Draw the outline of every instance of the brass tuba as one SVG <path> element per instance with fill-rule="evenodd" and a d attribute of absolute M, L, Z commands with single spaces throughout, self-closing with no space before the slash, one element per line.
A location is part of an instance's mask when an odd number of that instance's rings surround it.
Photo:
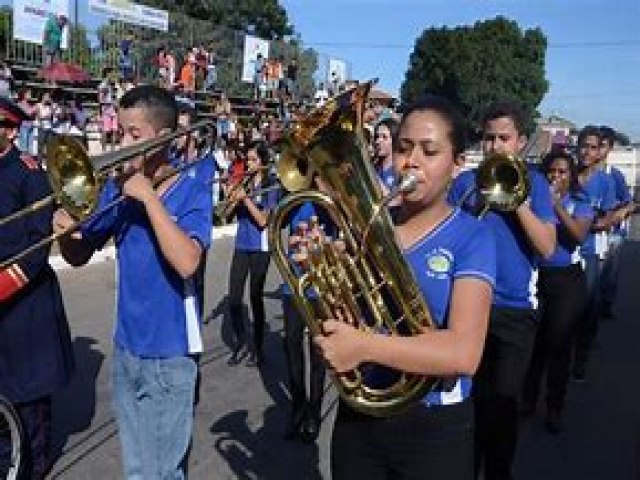
<path fill-rule="evenodd" d="M 284 279 L 291 288 L 296 306 L 313 335 L 322 334 L 322 319 L 344 317 L 361 330 L 396 335 L 412 336 L 434 327 L 427 304 L 396 242 L 391 218 L 384 206 L 387 202 L 383 195 L 362 135 L 362 111 L 371 86 L 369 82 L 342 93 L 298 122 L 283 138 L 277 172 L 280 181 L 290 193 L 271 212 L 268 228 L 269 239 L 276 263 Z M 333 380 L 342 399 L 356 410 L 374 416 L 383 416 L 400 412 L 423 397 L 435 382 L 434 378 L 402 372 L 377 365 L 366 364 L 345 375 L 334 375 Z M 336 242 L 320 242 L 309 253 L 309 267 L 303 274 L 290 262 L 282 236 L 282 230 L 291 211 L 305 202 L 312 202 L 327 211 L 340 232 L 343 248 L 336 248 Z M 311 188 L 313 176 L 318 175 L 328 191 L 322 192 Z M 317 293 L 317 302 L 309 300 L 305 294 L 310 288 Z M 348 315 L 335 315 L 342 308 Z"/>

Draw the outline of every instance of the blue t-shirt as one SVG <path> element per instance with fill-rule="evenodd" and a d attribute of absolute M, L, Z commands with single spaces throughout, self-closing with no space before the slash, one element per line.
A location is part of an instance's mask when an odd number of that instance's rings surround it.
<path fill-rule="evenodd" d="M 334 233 L 334 229 L 333 224 L 327 212 L 311 202 L 306 202 L 291 211 L 288 219 L 289 229 L 289 235 L 293 235 L 301 222 L 305 222 L 309 223 L 312 217 L 317 217 L 319 225 L 323 226 L 325 234 L 332 236 Z M 291 295 L 292 293 L 290 287 L 286 281 L 281 286 L 281 293 L 284 295 Z M 309 298 L 316 298 L 317 294 L 313 289 L 309 289 L 306 293 Z"/>
<path fill-rule="evenodd" d="M 396 174 L 395 170 L 392 166 L 385 169 L 380 168 L 376 167 L 376 171 L 381 182 L 385 185 L 387 189 L 391 190 L 394 186 L 396 182 Z"/>
<path fill-rule="evenodd" d="M 557 238 L 556 249 L 550 258 L 546 259 L 541 259 L 540 266 L 563 267 L 579 262 L 581 258 L 580 253 L 580 245 L 568 232 L 561 220 L 556 226 Z M 594 217 L 594 211 L 588 201 L 587 197 L 582 193 L 568 193 L 562 200 L 562 204 L 565 210 L 575 219 L 585 219 L 592 220 Z"/>
<path fill-rule="evenodd" d="M 243 202 L 240 202 L 236 208 L 237 222 L 237 228 L 235 245 L 235 249 L 241 251 L 268 252 L 269 250 L 266 228 L 261 228 L 255 220 Z M 255 205 L 261 210 L 270 210 L 275 206 L 278 200 L 278 190 L 272 190 L 261 195 L 252 198 Z M 260 189 L 265 187 L 256 187 Z"/>
<path fill-rule="evenodd" d="M 182 279 L 163 256 L 143 205 L 132 199 L 128 199 L 85 223 L 82 229 L 83 236 L 97 249 L 102 248 L 108 239 L 113 237 L 116 245 L 118 269 L 116 323 L 114 341 L 117 346 L 137 356 L 144 358 L 167 358 L 202 352 L 198 308 L 203 299 L 197 297 L 193 277 L 186 280 Z M 201 182 L 188 177 L 183 172 L 161 197 L 162 203 L 176 223 L 186 234 L 200 243 L 203 248 L 208 248 L 211 241 L 211 195 Z M 109 180 L 102 192 L 98 208 L 108 203 L 120 194 L 114 182 Z"/>
<path fill-rule="evenodd" d="M 594 212 L 596 218 L 607 213 L 616 207 L 615 190 L 612 178 L 603 171 L 595 170 L 582 187 Z M 603 254 L 604 245 L 597 244 L 597 237 L 603 238 L 600 233 L 590 232 L 581 247 L 581 254 L 584 256 L 591 256 Z"/>
<path fill-rule="evenodd" d="M 217 170 L 217 163 L 212 154 L 206 154 L 195 160 L 191 167 L 186 168 L 186 174 L 190 177 L 199 179 L 210 190 L 212 187 L 215 174 Z"/>
<path fill-rule="evenodd" d="M 403 253 L 425 298 L 433 319 L 438 328 L 447 328 L 447 323 L 454 280 L 469 277 L 477 278 L 495 286 L 496 268 L 496 242 L 490 229 L 481 222 L 470 215 L 456 208 L 441 224 L 413 245 L 406 249 Z M 423 401 L 427 405 L 437 405 L 458 403 L 469 396 L 471 388 L 471 377 L 466 375 L 442 381 L 442 385 L 429 392 Z"/>
<path fill-rule="evenodd" d="M 526 235 L 515 214 L 510 212 L 500 212 L 489 210 L 481 221 L 489 226 L 494 234 L 500 258 L 497 266 L 496 285 L 493 304 L 500 307 L 523 308 L 535 308 L 537 304 L 535 284 L 538 257 Z M 529 166 L 528 171 L 531 188 L 530 193 L 530 207 L 533 212 L 542 222 L 556 224 L 557 220 L 553 207 L 549 185 L 544 176 L 535 167 Z M 457 176 L 449 193 L 449 202 L 457 207 L 464 197 L 463 209 L 470 212 L 478 212 L 481 200 L 475 187 L 475 170 L 468 170 Z M 467 192 L 473 192 L 467 196 Z"/>
<path fill-rule="evenodd" d="M 627 204 L 632 201 L 632 197 L 623 174 L 618 168 L 607 164 L 605 171 L 609 174 L 613 182 L 615 199 L 617 205 L 622 206 Z M 616 234 L 626 236 L 627 232 L 627 222 L 623 221 L 622 223 L 613 227 L 611 231 Z"/>

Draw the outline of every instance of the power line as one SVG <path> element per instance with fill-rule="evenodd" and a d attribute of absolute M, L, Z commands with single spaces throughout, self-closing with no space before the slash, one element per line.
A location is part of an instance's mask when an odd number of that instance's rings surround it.
<path fill-rule="evenodd" d="M 393 44 L 362 42 L 325 42 L 303 41 L 303 45 L 322 47 L 335 47 L 359 49 L 400 49 L 404 50 L 413 48 L 414 45 L 404 44 Z M 625 47 L 640 46 L 640 40 L 613 40 L 615 41 L 579 42 L 556 43 L 548 45 L 548 49 L 592 48 L 607 47 Z"/>

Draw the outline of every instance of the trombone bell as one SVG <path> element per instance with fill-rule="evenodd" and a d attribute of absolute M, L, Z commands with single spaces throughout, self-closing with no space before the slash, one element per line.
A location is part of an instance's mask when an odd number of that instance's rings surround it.
<path fill-rule="evenodd" d="M 85 218 L 95 209 L 102 183 L 98 178 L 91 161 L 82 145 L 72 137 L 64 136 L 55 136 L 48 141 L 47 149 L 46 170 L 53 190 L 56 194 L 58 200 L 65 210 L 76 218 Z"/>

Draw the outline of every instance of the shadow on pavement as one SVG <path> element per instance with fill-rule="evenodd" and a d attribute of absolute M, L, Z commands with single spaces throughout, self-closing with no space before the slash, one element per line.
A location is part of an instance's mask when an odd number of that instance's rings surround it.
<path fill-rule="evenodd" d="M 68 387 L 59 393 L 53 396 L 52 405 L 52 412 L 53 450 L 54 458 L 58 458 L 65 447 L 70 435 L 88 430 L 95 413 L 96 397 L 96 380 L 105 356 L 98 349 L 96 340 L 85 337 L 78 337 L 73 340 L 73 348 L 76 365 L 76 371 Z"/>

